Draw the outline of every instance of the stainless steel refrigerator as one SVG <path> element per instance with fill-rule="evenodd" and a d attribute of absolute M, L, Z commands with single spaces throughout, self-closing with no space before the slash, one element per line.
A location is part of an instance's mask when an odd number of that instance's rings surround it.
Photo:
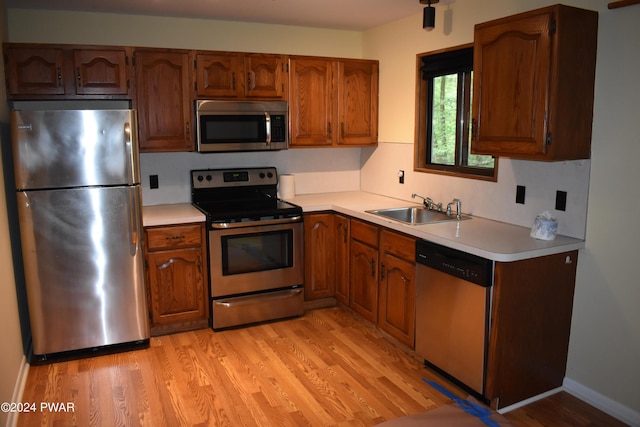
<path fill-rule="evenodd" d="M 108 349 L 120 344 L 147 344 L 149 337 L 148 313 L 146 305 L 143 266 L 140 175 L 137 142 L 137 123 L 135 110 L 51 110 L 47 111 L 11 111 L 12 146 L 22 249 L 34 354 L 37 360 L 46 360 L 51 355 L 86 349 Z"/>

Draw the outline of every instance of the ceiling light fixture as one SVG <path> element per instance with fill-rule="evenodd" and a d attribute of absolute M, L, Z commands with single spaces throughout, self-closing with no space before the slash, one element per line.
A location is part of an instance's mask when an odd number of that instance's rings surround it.
<path fill-rule="evenodd" d="M 420 0 L 420 4 L 427 4 L 423 11 L 423 29 L 430 31 L 434 29 L 435 25 L 435 9 L 431 5 L 439 2 L 439 0 Z"/>

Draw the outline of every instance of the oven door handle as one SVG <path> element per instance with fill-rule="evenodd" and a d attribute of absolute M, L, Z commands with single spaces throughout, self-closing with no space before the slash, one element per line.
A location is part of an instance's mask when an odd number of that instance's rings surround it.
<path fill-rule="evenodd" d="M 229 300 L 214 300 L 213 304 L 223 306 L 229 308 L 233 306 L 249 304 L 255 303 L 256 301 L 279 300 L 290 298 L 298 295 L 303 292 L 303 288 L 296 288 L 284 293 L 279 292 L 273 295 L 262 294 L 246 296 L 247 297 L 235 297 Z"/>
<path fill-rule="evenodd" d="M 251 221 L 230 223 L 225 222 L 215 223 L 211 223 L 211 228 L 216 229 L 226 229 L 239 228 L 252 227 L 266 225 L 272 225 L 293 223 L 302 221 L 302 216 L 298 215 L 289 218 L 285 218 L 268 220 Z"/>

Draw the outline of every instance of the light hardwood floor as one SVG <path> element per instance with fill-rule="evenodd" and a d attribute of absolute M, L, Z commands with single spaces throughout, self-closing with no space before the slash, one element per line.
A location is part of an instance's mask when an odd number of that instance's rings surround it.
<path fill-rule="evenodd" d="M 307 312 L 303 317 L 233 330 L 218 332 L 206 329 L 153 338 L 148 349 L 30 367 L 22 402 L 36 402 L 37 412 L 20 414 L 17 426 L 303 426 L 368 426 L 405 415 L 424 412 L 451 401 L 424 382 L 422 378 L 436 381 L 463 397 L 467 396 L 423 367 L 411 352 L 398 346 L 371 326 L 340 308 L 326 308 Z M 506 416 L 516 426 L 554 426 L 623 425 L 565 393 L 561 393 L 533 406 L 519 409 Z M 74 412 L 40 410 L 40 402 L 73 403 Z"/>

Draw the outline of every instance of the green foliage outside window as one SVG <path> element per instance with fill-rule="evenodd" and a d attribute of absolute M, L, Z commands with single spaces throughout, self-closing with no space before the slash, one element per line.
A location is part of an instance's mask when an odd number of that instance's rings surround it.
<path fill-rule="evenodd" d="M 428 172 L 449 173 L 461 176 L 491 178 L 496 179 L 497 165 L 496 159 L 491 156 L 471 154 L 471 111 L 473 68 L 473 47 L 466 47 L 437 53 L 418 55 L 419 67 L 419 100 L 416 114 L 417 144 L 415 161 L 416 169 Z"/>

